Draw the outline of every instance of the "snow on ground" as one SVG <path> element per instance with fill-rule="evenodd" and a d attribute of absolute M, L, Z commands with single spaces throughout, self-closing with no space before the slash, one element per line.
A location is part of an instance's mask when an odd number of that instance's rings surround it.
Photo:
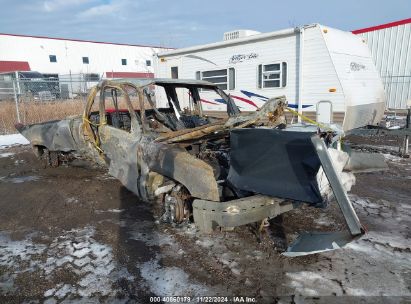
<path fill-rule="evenodd" d="M 331 219 L 325 214 L 320 214 L 318 218 L 317 216 L 314 220 L 315 223 L 321 226 L 328 226 L 332 227 L 333 223 L 332 219 Z"/>
<path fill-rule="evenodd" d="M 65 231 L 58 236 L 52 239 L 39 232 L 30 233 L 21 239 L 15 241 L 11 236 L 11 231 L 0 232 L 0 266 L 4 271 L 0 276 L 0 294 L 6 294 L 16 292 L 17 284 L 20 275 L 31 273 L 42 276 L 46 282 L 52 282 L 51 286 L 42 294 L 46 303 L 67 302 L 81 297 L 85 297 L 90 300 L 96 297 L 116 297 L 122 294 L 121 284 L 134 282 L 135 276 L 129 273 L 126 267 L 118 263 L 113 254 L 113 248 L 109 245 L 98 242 L 94 237 L 95 229 L 92 225 L 83 228 Z M 176 254 L 180 255 L 184 253 L 174 238 L 165 231 L 152 231 L 156 225 L 150 221 L 142 221 L 130 226 L 129 239 L 141 241 L 149 247 L 159 247 L 166 248 L 161 254 L 157 254 L 147 261 L 136 263 L 137 267 L 143 280 L 139 284 L 143 288 L 159 296 L 181 295 L 190 296 L 200 296 L 206 294 L 213 294 L 213 290 L 191 278 L 189 274 L 179 267 L 162 265 L 162 259 Z M 63 280 L 59 280 L 58 273 L 62 271 L 73 274 L 75 282 L 70 284 Z M 69 201 L 74 202 L 77 198 L 71 197 Z M 39 238 L 43 241 L 38 243 Z"/>
<path fill-rule="evenodd" d="M 4 153 L 0 153 L 0 158 L 5 158 L 10 157 L 14 155 L 15 154 L 10 152 L 6 152 Z"/>
<path fill-rule="evenodd" d="M 162 266 L 162 258 L 169 256 L 173 257 L 176 253 L 181 256 L 184 252 L 176 241 L 174 237 L 168 234 L 166 229 L 163 231 L 156 231 L 154 228 L 155 224 L 150 221 L 142 221 L 131 225 L 129 233 L 129 239 L 135 240 L 143 242 L 148 246 L 157 246 L 169 248 L 169 250 L 164 249 L 162 254 L 156 254 L 155 257 L 146 262 L 140 263 L 137 266 L 144 281 L 143 283 L 150 291 L 158 296 L 182 295 L 187 296 L 201 296 L 207 294 L 213 294 L 208 287 L 195 281 L 181 268 L 173 266 Z"/>
<path fill-rule="evenodd" d="M 94 211 L 98 214 L 107 213 L 120 213 L 125 211 L 125 209 L 110 209 L 106 210 L 98 210 Z"/>
<path fill-rule="evenodd" d="M 23 176 L 19 177 L 0 177 L 0 182 L 8 182 L 18 184 L 26 182 L 35 181 L 37 181 L 41 178 L 38 176 Z"/>
<path fill-rule="evenodd" d="M 29 141 L 24 137 L 20 134 L 10 134 L 8 135 L 0 135 L 0 149 L 15 145 L 25 145 L 29 144 Z"/>
<path fill-rule="evenodd" d="M 370 233 L 342 249 L 322 254 L 318 262 L 310 265 L 308 270 L 285 273 L 289 280 L 285 285 L 291 287 L 298 294 L 302 296 L 328 296 L 335 295 L 364 296 L 411 296 L 410 285 L 411 262 L 410 245 L 404 244 L 404 239 L 394 235 Z"/>
<path fill-rule="evenodd" d="M 310 296 L 331 295 L 333 292 L 337 295 L 342 295 L 342 291 L 337 282 L 325 277 L 325 276 L 313 271 L 299 271 L 301 272 L 287 273 L 287 275 L 291 281 L 289 285 L 302 295 L 305 296 Z"/>
<path fill-rule="evenodd" d="M 403 250 L 392 245 L 380 244 L 378 240 L 385 238 L 390 241 L 392 236 L 373 235 L 366 236 L 352 244 L 346 246 L 346 248 L 331 252 L 322 254 L 319 262 L 309 266 L 310 270 L 291 272 L 287 272 L 286 275 L 289 280 L 285 285 L 291 287 L 298 295 L 305 296 L 329 296 L 333 295 L 364 296 L 400 296 L 411 297 L 411 292 L 409 288 L 411 268 L 411 256 L 409 252 L 409 247 Z M 329 261 L 327 266 L 327 258 Z"/>
<path fill-rule="evenodd" d="M 46 246 L 42 244 L 36 244 L 32 242 L 32 238 L 36 234 L 31 234 L 27 236 L 25 240 L 11 240 L 9 234 L 4 232 L 0 232 L 0 265 L 10 267 L 14 265 L 14 260 L 25 261 L 30 260 L 32 256 L 38 255 L 43 253 L 46 248 Z"/>
<path fill-rule="evenodd" d="M 120 281 L 133 281 L 134 277 L 128 272 L 126 268 L 120 265 L 114 260 L 112 247 L 98 242 L 94 239 L 95 227 L 86 227 L 82 229 L 74 229 L 66 232 L 61 236 L 54 238 L 48 246 L 33 242 L 33 237 L 43 237 L 38 233 L 31 233 L 22 240 L 12 240 L 9 234 L 4 232 L 0 233 L 0 266 L 6 267 L 7 271 L 0 278 L 0 293 L 6 293 L 14 290 L 14 282 L 19 274 L 30 272 L 42 272 L 45 280 L 53 280 L 55 273 L 62 269 L 69 270 L 78 277 L 77 283 L 70 285 L 55 280 L 56 286 L 44 292 L 44 297 L 48 300 L 55 300 L 68 299 L 72 296 L 90 297 L 97 294 L 103 296 L 113 296 L 122 291 L 113 287 Z"/>
<path fill-rule="evenodd" d="M 362 296 L 411 296 L 411 242 L 409 234 L 409 228 L 411 224 L 410 206 L 384 200 L 371 201 L 351 194 L 350 197 L 357 212 L 368 217 L 372 217 L 374 222 L 378 224 L 379 230 L 374 229 L 348 244 L 343 249 L 325 253 L 321 253 L 318 262 L 308 266 L 304 271 L 286 272 L 289 281 L 284 284 L 294 289 L 301 296 L 322 296 L 339 295 Z"/>
<path fill-rule="evenodd" d="M 142 277 L 146 282 L 150 291 L 159 296 L 177 295 L 192 296 L 200 296 L 210 294 L 209 290 L 204 286 L 193 282 L 193 280 L 189 278 L 189 275 L 180 268 L 176 267 L 165 267 L 160 265 L 160 257 L 156 256 L 155 258 L 140 265 L 140 272 Z"/>
<path fill-rule="evenodd" d="M 132 224 L 130 227 L 129 235 L 129 239 L 140 241 L 144 243 L 149 246 L 159 246 L 168 245 L 176 251 L 179 249 L 173 237 L 169 234 L 154 230 L 154 223 L 150 221 L 140 221 L 140 222 Z"/>
<path fill-rule="evenodd" d="M 393 162 L 401 162 L 403 159 L 404 161 L 404 159 L 398 156 L 385 153 L 383 155 L 386 160 Z"/>

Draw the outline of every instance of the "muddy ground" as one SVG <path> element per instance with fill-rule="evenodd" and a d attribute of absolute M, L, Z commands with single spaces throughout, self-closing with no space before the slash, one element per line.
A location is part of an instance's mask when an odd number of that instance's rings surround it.
<path fill-rule="evenodd" d="M 193 225 L 174 227 L 159 222 L 153 214 L 153 206 L 139 202 L 137 198 L 102 170 L 81 161 L 57 168 L 47 168 L 37 160 L 28 146 L 0 149 L 0 302 L 91 303 L 147 303 L 155 301 L 184 302 L 234 301 L 233 296 L 243 296 L 259 303 L 289 303 L 312 302 L 319 303 L 344 302 L 394 303 L 411 301 L 411 186 L 411 161 L 386 154 L 389 168 L 386 172 L 357 174 L 357 182 L 350 195 L 360 219 L 369 232 L 342 249 L 302 257 L 288 258 L 281 255 L 282 250 L 303 231 L 329 231 L 346 229 L 344 221 L 335 202 L 326 209 L 305 208 L 291 211 L 281 218 L 271 221 L 271 226 L 263 231 L 260 242 L 250 227 L 243 227 L 234 231 L 216 232 L 212 235 L 200 235 Z M 162 298 L 167 296 L 178 296 L 191 298 Z M 196 298 L 201 297 L 220 296 L 224 298 Z"/>

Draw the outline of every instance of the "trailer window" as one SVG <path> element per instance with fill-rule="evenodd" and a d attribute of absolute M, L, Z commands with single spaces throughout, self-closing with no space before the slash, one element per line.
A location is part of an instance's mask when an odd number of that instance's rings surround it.
<path fill-rule="evenodd" d="M 258 83 L 258 88 L 278 88 L 286 86 L 287 72 L 287 62 L 282 62 L 280 63 L 275 63 L 263 65 L 258 65 L 258 75 L 257 79 Z"/>
<path fill-rule="evenodd" d="M 196 79 L 199 79 L 211 82 L 217 85 L 220 89 L 225 90 L 229 89 L 230 90 L 234 90 L 235 88 L 235 69 L 233 68 L 228 68 L 230 69 L 226 69 L 214 70 L 210 71 L 196 72 Z"/>
<path fill-rule="evenodd" d="M 282 87 L 285 87 L 287 84 L 287 64 L 286 62 L 282 62 L 282 72 L 281 70 L 282 78 Z"/>
<path fill-rule="evenodd" d="M 230 90 L 234 90 L 235 88 L 235 69 L 233 68 L 229 68 L 229 85 L 228 89 Z"/>
<path fill-rule="evenodd" d="M 174 66 L 176 67 L 171 67 L 171 78 L 174 79 L 178 79 L 178 67 Z"/>

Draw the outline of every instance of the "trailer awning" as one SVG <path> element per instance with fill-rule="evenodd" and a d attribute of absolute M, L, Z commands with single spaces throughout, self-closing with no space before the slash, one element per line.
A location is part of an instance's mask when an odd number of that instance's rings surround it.
<path fill-rule="evenodd" d="M 31 69 L 29 63 L 26 61 L 0 61 L 0 72 L 5 72 L 24 71 L 31 71 Z"/>

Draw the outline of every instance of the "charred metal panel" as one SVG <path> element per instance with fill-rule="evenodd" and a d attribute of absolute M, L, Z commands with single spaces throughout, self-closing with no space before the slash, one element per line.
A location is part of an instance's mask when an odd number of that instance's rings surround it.
<path fill-rule="evenodd" d="M 316 176 L 321 164 L 311 140 L 313 133 L 307 132 L 285 132 L 280 130 L 260 128 L 256 129 L 239 129 L 231 131 L 230 142 L 231 146 L 230 159 L 230 167 L 228 179 L 235 187 L 239 189 L 271 196 L 317 204 L 322 204 L 322 198 L 318 187 Z"/>
<path fill-rule="evenodd" d="M 362 172 L 369 172 L 384 171 L 389 169 L 388 165 L 383 154 L 378 153 L 374 153 L 362 152 L 350 151 L 349 161 L 343 169 L 348 171 L 357 173 Z"/>
<path fill-rule="evenodd" d="M 336 171 L 330 156 L 327 148 L 323 140 L 317 136 L 313 136 L 311 140 L 318 156 L 321 162 L 323 169 L 325 173 L 338 203 L 345 219 L 351 234 L 353 236 L 361 234 L 363 231 L 361 224 L 355 211 L 351 203 L 340 179 Z"/>
<path fill-rule="evenodd" d="M 337 231 L 335 232 L 303 232 L 288 248 L 286 252 L 282 253 L 283 256 L 292 257 L 301 256 L 338 249 L 343 247 L 347 244 L 354 240 L 348 231 Z"/>
<path fill-rule="evenodd" d="M 193 204 L 193 215 L 196 226 L 203 232 L 210 233 L 217 227 L 234 227 L 260 221 L 266 218 L 272 218 L 282 213 L 287 212 L 295 208 L 295 204 L 289 201 L 285 201 L 281 199 L 260 195 L 253 196 L 221 203 L 202 200 L 195 200 Z"/>
<path fill-rule="evenodd" d="M 148 148 L 146 151 L 146 156 L 149 169 L 179 182 L 185 186 L 193 197 L 214 201 L 219 201 L 220 199 L 218 188 L 212 167 L 205 162 L 192 156 L 183 149 L 177 146 L 168 145 L 159 143 L 150 143 Z"/>
<path fill-rule="evenodd" d="M 122 184 L 128 189 L 141 197 L 138 187 L 138 181 L 139 175 L 137 163 L 137 150 L 138 140 L 134 138 L 133 134 L 126 131 L 105 125 L 100 127 L 99 131 L 101 142 L 101 147 L 107 160 L 109 170 L 109 174 L 119 179 Z"/>
<path fill-rule="evenodd" d="M 68 119 L 57 121 L 51 121 L 39 124 L 24 126 L 19 129 L 20 133 L 30 141 L 33 146 L 38 145 L 46 147 L 49 151 L 60 151 L 67 152 L 76 150 L 76 144 L 73 137 L 71 132 L 71 128 L 72 120 Z"/>

